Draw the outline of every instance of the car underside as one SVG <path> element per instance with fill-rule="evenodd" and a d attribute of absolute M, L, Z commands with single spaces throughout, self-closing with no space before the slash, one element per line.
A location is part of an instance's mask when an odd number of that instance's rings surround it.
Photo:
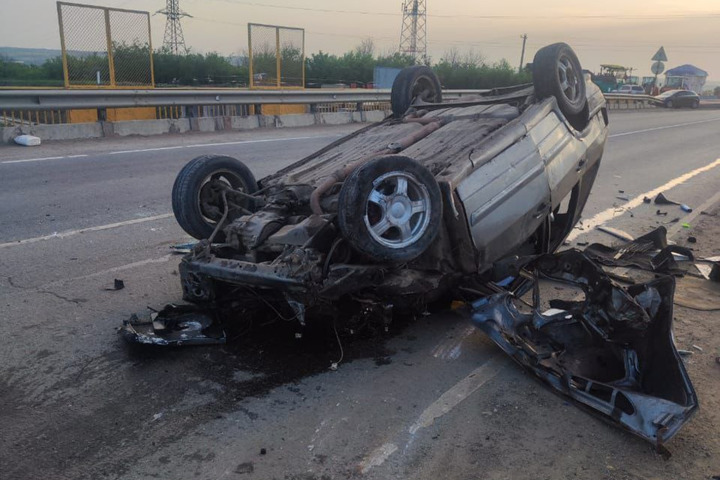
<path fill-rule="evenodd" d="M 393 84 L 391 99 L 393 114 L 378 124 L 370 125 L 257 182 L 246 165 L 228 156 L 205 156 L 194 159 L 179 172 L 173 190 L 173 209 L 180 226 L 199 240 L 179 264 L 183 298 L 196 307 L 166 310 L 149 322 L 127 321 L 123 333 L 134 342 L 164 345 L 217 343 L 225 340 L 207 312 L 236 308 L 256 317 L 296 321 L 301 325 L 329 320 L 348 330 L 369 323 L 386 326 L 395 315 L 423 312 L 430 303 L 461 299 L 473 305 L 473 319 L 500 347 L 554 387 L 660 446 L 693 411 L 694 392 L 684 384 L 667 394 L 653 379 L 656 360 L 646 343 L 646 331 L 657 331 L 663 347 L 669 349 L 667 307 L 642 318 L 643 328 L 604 326 L 608 313 L 592 302 L 583 305 L 597 316 L 585 316 L 577 303 L 571 312 L 545 320 L 540 313 L 519 314 L 511 302 L 537 285 L 537 275 L 562 275 L 542 262 L 570 259 L 552 256 L 579 220 L 598 171 L 608 133 L 608 120 L 603 93 L 583 74 L 574 52 L 564 43 L 541 48 L 533 63 L 533 84 L 495 89 L 451 102 L 443 101 L 439 81 L 428 67 L 418 66 L 403 70 Z M 656 401 L 658 414 L 676 412 L 675 420 L 637 419 L 643 405 L 634 403 L 637 394 L 670 401 Z M 571 269 L 564 279 L 585 285 L 602 276 L 596 271 L 589 278 Z M 621 298 L 640 316 L 645 307 L 634 292 Z M 574 352 L 594 349 L 607 361 L 604 367 Z M 647 287 L 666 299 L 668 286 L 660 282 Z M 593 264 L 574 256 L 572 264 L 589 270 Z M 621 295 L 607 285 L 601 296 Z M 671 351 L 660 368 L 674 363 Z M 662 432 L 647 426 L 661 424 Z M 690 382 L 679 373 L 675 380 Z M 674 400 L 683 407 L 668 407 Z"/>

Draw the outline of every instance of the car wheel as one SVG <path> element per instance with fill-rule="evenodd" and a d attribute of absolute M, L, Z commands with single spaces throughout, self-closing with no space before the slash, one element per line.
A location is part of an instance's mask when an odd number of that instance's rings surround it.
<path fill-rule="evenodd" d="M 673 102 L 672 100 L 668 100 L 666 103 L 666 107 L 669 108 L 673 108 L 674 106 Z"/>
<path fill-rule="evenodd" d="M 442 218 L 442 201 L 439 186 L 431 172 L 411 158 L 394 155 L 373 159 L 354 170 L 345 181 L 340 191 L 338 203 L 338 225 L 342 234 L 353 248 L 377 261 L 406 262 L 418 257 L 428 248 L 438 234 Z"/>
<path fill-rule="evenodd" d="M 699 107 L 699 101 L 697 100 L 693 100 L 692 107 L 694 109 L 700 108 Z"/>
<path fill-rule="evenodd" d="M 231 157 L 218 155 L 208 155 L 195 158 L 186 164 L 177 176 L 172 189 L 172 204 L 173 212 L 178 223 L 188 234 L 198 239 L 205 239 L 210 237 L 223 216 L 225 209 L 222 192 L 227 186 L 248 193 L 254 193 L 257 189 L 257 183 L 251 171 L 240 161 Z M 224 233 L 219 230 L 214 240 L 220 242 L 224 242 Z M 250 208 L 249 202 L 246 198 L 241 201 L 243 208 Z"/>
<path fill-rule="evenodd" d="M 536 96 L 541 99 L 551 96 L 555 97 L 562 113 L 566 116 L 573 116 L 582 112 L 586 104 L 586 87 L 580 63 L 576 55 L 570 46 L 564 43 L 557 43 L 542 48 L 536 53 L 533 63 L 533 80 Z"/>
<path fill-rule="evenodd" d="M 440 83 L 434 72 L 428 66 L 411 66 L 400 71 L 393 83 L 391 93 L 391 108 L 395 117 L 401 117 L 413 104 L 417 99 L 427 103 L 442 103 L 442 93 Z"/>

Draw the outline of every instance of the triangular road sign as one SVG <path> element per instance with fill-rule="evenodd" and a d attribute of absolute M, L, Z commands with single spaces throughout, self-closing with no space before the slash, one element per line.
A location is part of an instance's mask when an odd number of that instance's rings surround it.
<path fill-rule="evenodd" d="M 665 52 L 664 47 L 661 46 L 657 52 L 652 58 L 651 60 L 656 61 L 664 62 L 668 60 Z"/>

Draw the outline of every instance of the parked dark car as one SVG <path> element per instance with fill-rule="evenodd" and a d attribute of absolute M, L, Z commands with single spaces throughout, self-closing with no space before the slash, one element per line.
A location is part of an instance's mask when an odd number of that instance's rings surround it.
<path fill-rule="evenodd" d="M 688 90 L 669 90 L 654 97 L 663 107 L 670 108 L 698 108 L 700 103 L 700 98 L 696 93 Z"/>

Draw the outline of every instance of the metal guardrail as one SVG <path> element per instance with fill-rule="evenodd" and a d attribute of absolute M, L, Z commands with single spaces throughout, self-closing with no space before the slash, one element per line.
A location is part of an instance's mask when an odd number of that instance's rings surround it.
<path fill-rule="evenodd" d="M 637 109 L 646 108 L 650 106 L 654 106 L 661 105 L 662 103 L 650 95 L 638 94 L 610 93 L 606 93 L 605 96 L 609 109 L 620 109 L 624 108 L 629 109 Z"/>
<path fill-rule="evenodd" d="M 151 107 L 197 105 L 249 105 L 272 104 L 309 104 L 383 102 L 390 102 L 390 89 L 365 90 L 361 89 L 326 90 L 275 90 L 269 91 L 226 89 L 209 89 L 177 90 L 167 89 L 81 90 L 37 89 L 29 90 L 19 89 L 17 90 L 0 90 L 0 110 L 36 110 Z M 442 93 L 445 98 L 456 98 L 481 93 L 487 90 L 447 90 Z"/>

